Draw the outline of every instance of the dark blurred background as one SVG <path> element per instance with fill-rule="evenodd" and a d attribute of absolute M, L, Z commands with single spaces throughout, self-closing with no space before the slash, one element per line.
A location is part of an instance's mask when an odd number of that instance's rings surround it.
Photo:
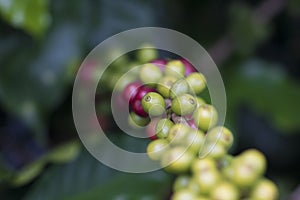
<path fill-rule="evenodd" d="M 226 88 L 228 108 L 226 125 L 232 129 L 236 138 L 232 153 L 236 154 L 247 148 L 256 148 L 264 152 L 268 160 L 268 177 L 276 182 L 279 187 L 282 199 L 291 198 L 292 193 L 298 200 L 296 189 L 300 181 L 300 115 L 300 0 L 223 1 L 219 0 L 203 1 L 186 1 L 90 0 L 81 1 L 45 0 L 0 0 L 0 7 L 0 199 L 155 199 L 166 199 L 170 192 L 172 176 L 160 171 L 141 175 L 126 174 L 115 171 L 101 164 L 85 151 L 78 139 L 72 117 L 71 102 L 72 86 L 77 70 L 85 56 L 101 41 L 119 32 L 133 28 L 151 26 L 170 28 L 186 34 L 199 42 L 209 52 L 221 71 Z M 99 108 L 102 114 L 99 120 L 111 133 L 115 131 L 108 108 L 109 104 L 106 96 L 100 96 L 101 101 Z M 127 142 L 120 133 L 113 133 L 118 141 L 126 146 Z M 138 149 L 142 144 L 136 144 Z"/>

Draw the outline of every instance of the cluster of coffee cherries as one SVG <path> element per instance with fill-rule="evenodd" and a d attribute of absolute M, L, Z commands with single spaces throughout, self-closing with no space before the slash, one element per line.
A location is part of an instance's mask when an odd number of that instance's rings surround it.
<path fill-rule="evenodd" d="M 218 114 L 215 107 L 205 102 L 200 96 L 206 86 L 206 80 L 203 74 L 198 72 L 189 62 L 183 59 L 177 60 L 156 60 L 141 66 L 137 80 L 126 85 L 122 95 L 125 100 L 129 102 L 130 107 L 129 124 L 133 127 L 146 127 L 147 136 L 152 140 L 147 147 L 147 153 L 150 159 L 157 161 L 167 172 L 179 175 L 174 182 L 172 200 L 237 200 L 241 199 L 262 200 L 272 200 L 277 199 L 278 193 L 276 185 L 271 181 L 263 176 L 266 169 L 266 159 L 262 153 L 253 149 L 249 149 L 234 157 L 227 153 L 233 142 L 233 136 L 230 130 L 223 126 L 218 126 Z"/>

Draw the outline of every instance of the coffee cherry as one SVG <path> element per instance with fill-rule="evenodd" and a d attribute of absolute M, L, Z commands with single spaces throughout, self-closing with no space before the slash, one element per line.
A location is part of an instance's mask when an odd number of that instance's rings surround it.
<path fill-rule="evenodd" d="M 165 71 L 165 67 L 167 62 L 165 59 L 157 59 L 150 62 L 150 63 L 154 64 L 158 67 L 160 68 L 161 72 L 164 72 Z"/>
<path fill-rule="evenodd" d="M 195 110 L 197 102 L 196 102 L 195 98 L 191 95 L 187 94 L 183 94 L 183 95 L 178 96 L 174 99 L 173 99 L 171 108 L 174 113 L 178 115 L 182 115 L 184 116 L 190 114 Z"/>
<path fill-rule="evenodd" d="M 145 112 L 142 106 L 142 104 L 141 100 L 134 99 L 133 101 L 132 99 L 131 107 L 134 112 L 138 115 L 142 117 L 147 117 L 148 115 L 149 114 Z"/>
<path fill-rule="evenodd" d="M 139 88 L 134 98 L 134 100 L 139 100 L 141 101 L 144 96 L 148 93 L 152 92 L 156 92 L 157 91 L 153 88 L 147 86 L 143 86 Z"/>
<path fill-rule="evenodd" d="M 190 131 L 185 138 L 185 144 L 187 148 L 188 146 L 188 150 L 196 155 L 200 152 L 199 151 L 203 145 L 205 140 L 205 137 L 203 132 L 199 130 L 190 130 Z"/>
<path fill-rule="evenodd" d="M 183 64 L 180 60 L 173 60 L 171 61 L 170 61 L 166 64 L 165 73 L 168 76 L 173 76 L 178 78 L 182 78 L 184 76 L 185 72 L 185 68 Z"/>
<path fill-rule="evenodd" d="M 153 48 L 155 47 L 149 44 L 145 44 L 141 46 L 141 49 L 137 50 L 137 51 L 136 55 L 138 60 L 144 63 L 147 62 L 148 62 L 157 58 L 158 57 L 158 53 L 157 49 Z"/>
<path fill-rule="evenodd" d="M 134 128 L 140 128 L 145 126 L 150 122 L 150 118 L 149 117 L 145 118 L 140 116 L 133 112 L 131 112 L 128 118 L 128 122 L 131 127 Z"/>
<path fill-rule="evenodd" d="M 167 98 L 169 98 L 170 94 L 170 89 L 172 86 L 177 80 L 177 78 L 175 77 L 170 76 L 166 76 L 164 77 L 158 82 L 157 87 L 157 91 L 163 96 Z"/>
<path fill-rule="evenodd" d="M 186 151 L 186 148 L 182 147 L 174 147 L 170 149 L 162 156 L 161 164 L 167 172 L 179 174 L 177 173 L 184 173 L 188 171 L 191 163 L 193 161 L 194 157 L 189 151 Z"/>
<path fill-rule="evenodd" d="M 213 159 L 207 157 L 202 159 L 199 158 L 193 161 L 191 168 L 191 169 L 194 175 L 195 174 L 202 173 L 206 173 L 208 171 L 213 170 L 217 170 L 217 166 Z"/>
<path fill-rule="evenodd" d="M 249 168 L 250 168 L 258 174 L 261 175 L 265 172 L 266 168 L 266 159 L 264 155 L 260 152 L 254 149 L 250 149 L 245 151 L 240 155 L 240 161 L 241 163 Z"/>
<path fill-rule="evenodd" d="M 148 147 L 147 148 L 147 153 L 150 159 L 155 160 L 159 160 L 167 150 L 169 144 L 167 140 L 163 139 L 158 139 L 149 143 Z"/>
<path fill-rule="evenodd" d="M 169 131 L 167 138 L 167 139 L 172 145 L 185 144 L 185 140 L 188 134 L 191 130 L 187 125 L 181 124 L 174 124 Z"/>
<path fill-rule="evenodd" d="M 175 191 L 175 192 L 180 190 L 183 189 L 187 188 L 189 183 L 191 179 L 191 177 L 187 175 L 180 175 L 182 176 L 178 176 L 175 181 L 173 185 L 173 191 Z"/>
<path fill-rule="evenodd" d="M 207 103 L 201 98 L 200 97 L 196 97 L 197 104 L 197 108 L 198 107 L 202 105 Z"/>
<path fill-rule="evenodd" d="M 211 192 L 211 199 L 214 200 L 239 200 L 239 192 L 237 188 L 232 184 L 228 182 L 221 182 L 214 187 Z"/>
<path fill-rule="evenodd" d="M 195 182 L 197 183 L 200 189 L 201 194 L 206 194 L 210 193 L 211 190 L 218 184 L 221 179 L 221 177 L 217 170 L 210 170 L 203 173 L 198 173 L 193 175 L 194 177 Z"/>
<path fill-rule="evenodd" d="M 158 118 L 154 118 L 156 119 L 152 119 L 150 123 L 147 125 L 146 129 L 146 133 L 147 137 L 151 140 L 156 140 L 157 138 L 157 136 L 155 130 L 157 124 L 160 119 Z"/>
<path fill-rule="evenodd" d="M 207 140 L 211 143 L 217 143 L 223 145 L 227 150 L 233 143 L 233 136 L 231 131 L 224 127 L 220 126 L 216 127 L 215 127 L 208 131 L 207 136 Z"/>
<path fill-rule="evenodd" d="M 192 193 L 190 190 L 186 189 L 182 189 L 182 190 L 175 192 L 171 198 L 171 200 L 195 200 L 196 198 L 196 194 Z"/>
<path fill-rule="evenodd" d="M 135 99 L 136 93 L 137 95 L 138 90 L 142 85 L 142 83 L 138 81 L 134 81 L 136 82 L 129 83 L 124 89 L 122 93 L 122 96 L 126 102 L 130 102 L 134 97 Z"/>
<path fill-rule="evenodd" d="M 156 126 L 155 131 L 158 138 L 167 138 L 169 131 L 174 124 L 172 121 L 166 118 L 159 120 Z"/>
<path fill-rule="evenodd" d="M 156 65 L 148 63 L 143 65 L 140 70 L 140 78 L 143 83 L 147 84 L 156 85 L 156 84 L 162 77 L 162 73 L 160 69 Z"/>
<path fill-rule="evenodd" d="M 232 180 L 238 187 L 243 188 L 247 188 L 254 184 L 258 179 L 260 176 L 251 168 L 250 168 L 246 165 L 242 164 L 240 160 L 239 159 L 235 159 L 233 162 L 233 169 Z"/>
<path fill-rule="evenodd" d="M 200 106 L 196 109 L 196 110 L 193 115 L 194 120 L 198 127 L 199 128 L 204 131 L 206 131 L 212 127 L 216 125 L 217 121 L 218 118 L 216 109 L 211 105 L 205 104 Z"/>
<path fill-rule="evenodd" d="M 262 179 L 255 185 L 250 195 L 250 199 L 257 200 L 274 200 L 278 199 L 278 190 L 275 184 L 271 181 L 267 179 Z"/>
<path fill-rule="evenodd" d="M 198 194 L 196 195 L 200 194 L 201 190 L 201 189 L 195 181 L 194 179 L 191 179 L 188 184 L 187 189 L 188 189 L 195 194 Z"/>
<path fill-rule="evenodd" d="M 226 155 L 226 151 L 224 147 L 224 146 L 219 143 L 206 143 L 203 148 L 203 150 L 199 153 L 202 155 L 208 156 L 214 159 L 219 159 Z"/>
<path fill-rule="evenodd" d="M 190 87 L 195 94 L 198 94 L 205 89 L 206 85 L 206 81 L 204 76 L 203 75 L 203 74 L 197 72 L 193 72 L 195 73 L 192 73 L 186 77 L 186 80 L 190 86 Z"/>
<path fill-rule="evenodd" d="M 185 70 L 185 76 L 187 76 L 192 73 L 194 72 L 198 72 L 197 71 L 192 65 L 192 64 L 185 59 L 180 59 L 180 61 L 184 64 Z"/>
<path fill-rule="evenodd" d="M 190 87 L 188 83 L 187 83 L 185 79 L 180 79 L 176 81 L 172 86 L 170 90 L 170 92 L 169 96 L 173 99 L 183 94 L 187 94 L 190 93 Z"/>
<path fill-rule="evenodd" d="M 158 116 L 162 115 L 165 111 L 165 106 L 166 108 L 165 102 L 163 98 L 160 94 L 154 92 L 150 92 L 143 97 L 142 102 L 143 109 L 150 115 L 153 116 Z"/>

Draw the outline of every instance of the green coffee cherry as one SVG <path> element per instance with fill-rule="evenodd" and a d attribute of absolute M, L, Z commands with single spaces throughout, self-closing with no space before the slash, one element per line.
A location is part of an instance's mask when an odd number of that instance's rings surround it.
<path fill-rule="evenodd" d="M 232 184 L 228 182 L 221 182 L 214 187 L 211 192 L 211 199 L 216 200 L 239 200 L 239 192 L 237 188 Z"/>
<path fill-rule="evenodd" d="M 249 168 L 250 168 L 256 173 L 260 175 L 264 174 L 264 173 L 266 169 L 266 159 L 264 155 L 260 152 L 258 150 L 252 149 L 250 149 L 245 151 L 238 157 L 240 157 L 240 161 L 241 163 Z"/>
<path fill-rule="evenodd" d="M 174 60 L 170 61 L 166 64 L 165 73 L 167 76 L 171 76 L 175 77 L 180 78 L 184 77 L 185 69 L 184 64 L 179 60 Z"/>
<path fill-rule="evenodd" d="M 166 107 L 164 99 L 161 95 L 155 92 L 149 92 L 143 97 L 142 102 L 142 106 L 146 113 L 147 112 L 149 115 L 154 116 L 158 116 L 162 115 L 165 111 L 165 107 Z"/>
<path fill-rule="evenodd" d="M 193 116 L 195 123 L 201 130 L 206 131 L 210 129 L 212 127 L 216 125 L 218 119 L 218 115 L 216 109 L 211 105 L 206 104 L 199 106 L 194 113 Z"/>
<path fill-rule="evenodd" d="M 217 166 L 214 160 L 210 158 L 206 157 L 207 158 L 199 159 L 199 158 L 193 161 L 191 168 L 191 169 L 194 175 L 195 174 L 202 173 L 206 173 L 208 171 L 213 170 L 217 170 Z"/>
<path fill-rule="evenodd" d="M 259 179 L 260 175 L 255 172 L 256 171 L 252 169 L 247 166 L 242 164 L 240 160 L 241 159 L 235 159 L 233 163 L 233 169 L 232 167 L 233 172 L 232 176 L 232 180 L 238 187 L 243 188 L 247 188 L 251 186 Z"/>
<path fill-rule="evenodd" d="M 208 131 L 207 136 L 207 140 L 211 143 L 217 143 L 223 145 L 227 150 L 233 143 L 233 136 L 231 131 L 224 127 L 220 126 L 216 127 L 215 127 Z"/>
<path fill-rule="evenodd" d="M 191 164 L 194 158 L 193 154 L 192 154 L 188 151 L 186 151 L 186 148 L 182 147 L 173 147 L 165 153 L 162 157 L 161 164 L 167 172 L 179 174 L 177 173 L 184 173 L 188 171 Z"/>
<path fill-rule="evenodd" d="M 159 120 L 156 126 L 155 131 L 158 138 L 167 138 L 169 132 L 171 128 L 174 124 L 172 121 L 166 118 Z"/>
<path fill-rule="evenodd" d="M 183 189 L 187 188 L 189 183 L 191 179 L 191 177 L 187 175 L 180 175 L 182 176 L 178 176 L 175 181 L 173 185 L 173 191 L 175 191 L 175 192 L 180 190 Z"/>
<path fill-rule="evenodd" d="M 177 80 L 177 78 L 172 76 L 167 76 L 163 77 L 158 83 L 157 86 L 157 90 L 163 97 L 168 98 L 169 98 L 170 94 L 170 90 L 172 86 Z"/>
<path fill-rule="evenodd" d="M 203 148 L 203 152 L 202 150 L 201 155 L 205 155 L 214 159 L 219 159 L 226 155 L 227 152 L 226 151 L 223 145 L 219 143 L 206 143 Z"/>
<path fill-rule="evenodd" d="M 138 50 L 136 54 L 138 60 L 144 63 L 147 62 L 148 62 L 157 58 L 158 56 L 158 52 L 153 45 L 148 44 L 144 44 L 140 47 L 142 48 Z"/>
<path fill-rule="evenodd" d="M 197 104 L 197 108 L 202 105 L 207 103 L 200 97 L 196 97 Z"/>
<path fill-rule="evenodd" d="M 173 145 L 179 145 L 177 144 L 185 145 L 185 140 L 188 134 L 191 130 L 187 125 L 181 124 L 174 124 L 169 131 L 167 138 L 168 141 Z"/>
<path fill-rule="evenodd" d="M 133 128 L 137 128 L 137 129 L 145 126 L 149 124 L 150 120 L 151 119 L 147 117 L 147 118 L 142 117 L 133 112 L 131 112 L 128 118 L 128 122 L 131 127 Z"/>
<path fill-rule="evenodd" d="M 196 195 L 191 191 L 187 189 L 182 189 L 182 190 L 175 192 L 171 198 L 171 200 L 194 200 L 196 199 Z"/>
<path fill-rule="evenodd" d="M 174 99 L 173 99 L 171 108 L 172 110 L 175 114 L 184 116 L 190 114 L 195 110 L 197 103 L 195 99 L 192 95 L 187 94 L 183 94 L 179 96 L 178 96 Z"/>
<path fill-rule="evenodd" d="M 143 83 L 147 84 L 156 85 L 158 82 L 162 77 L 162 73 L 160 69 L 156 65 L 149 63 L 143 65 L 140 70 L 140 78 Z"/>
<path fill-rule="evenodd" d="M 204 143 L 205 139 L 204 133 L 203 132 L 199 130 L 195 130 L 191 129 L 185 138 L 185 144 L 187 148 L 188 146 L 188 150 L 196 155 L 198 154 Z"/>
<path fill-rule="evenodd" d="M 201 190 L 201 189 L 195 181 L 194 179 L 191 179 L 188 184 L 187 189 L 188 189 L 194 193 L 195 194 L 200 194 Z"/>
<path fill-rule="evenodd" d="M 183 94 L 187 94 L 190 93 L 190 87 L 188 83 L 187 83 L 185 79 L 180 79 L 176 81 L 172 86 L 170 90 L 170 92 L 169 96 L 173 99 Z"/>
<path fill-rule="evenodd" d="M 201 190 L 201 194 L 209 194 L 214 187 L 218 184 L 221 178 L 219 173 L 215 170 L 209 170 L 204 173 L 200 173 L 194 174 L 194 179 L 195 181 L 198 185 Z"/>
<path fill-rule="evenodd" d="M 195 73 L 192 73 L 186 77 L 186 80 L 195 94 L 198 94 L 205 89 L 206 85 L 206 81 L 204 75 L 198 72 L 193 72 Z"/>
<path fill-rule="evenodd" d="M 162 156 L 168 149 L 168 145 L 169 145 L 168 141 L 164 139 L 158 139 L 149 143 L 148 147 L 147 148 L 147 153 L 150 158 L 150 159 L 155 160 L 159 160 Z"/>
<path fill-rule="evenodd" d="M 271 181 L 267 179 L 262 179 L 255 185 L 250 195 L 250 199 L 257 200 L 274 200 L 278 199 L 278 190 L 275 184 Z"/>

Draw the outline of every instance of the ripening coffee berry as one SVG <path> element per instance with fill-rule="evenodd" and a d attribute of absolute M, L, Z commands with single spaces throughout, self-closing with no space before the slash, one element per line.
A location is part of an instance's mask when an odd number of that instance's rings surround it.
<path fill-rule="evenodd" d="M 170 96 L 170 90 L 172 86 L 177 80 L 177 78 L 172 76 L 167 76 L 163 77 L 158 83 L 157 86 L 157 91 L 163 96 L 167 98 Z"/>
<path fill-rule="evenodd" d="M 158 138 L 167 138 L 169 131 L 174 124 L 172 121 L 166 118 L 159 120 L 156 126 L 155 131 Z"/>
<path fill-rule="evenodd" d="M 155 160 L 159 160 L 167 150 L 169 145 L 168 141 L 164 139 L 158 139 L 149 143 L 148 147 L 147 148 L 147 153 L 150 159 Z"/>
<path fill-rule="evenodd" d="M 141 100 L 135 99 L 133 101 L 132 99 L 131 106 L 132 110 L 138 115 L 142 117 L 147 117 L 148 115 L 149 114 L 145 112 L 142 106 L 142 104 Z"/>
<path fill-rule="evenodd" d="M 157 124 L 160 119 L 159 118 L 155 118 L 151 120 L 151 122 L 147 125 L 146 130 L 146 136 L 151 140 L 156 140 L 157 138 L 157 136 L 155 130 Z"/>
<path fill-rule="evenodd" d="M 185 79 L 180 79 L 176 81 L 172 86 L 169 92 L 170 92 L 169 96 L 173 99 L 183 94 L 186 94 L 190 93 L 190 87 L 188 83 L 187 83 Z"/>
<path fill-rule="evenodd" d="M 160 79 L 161 79 L 163 74 L 162 73 L 159 67 L 158 67 L 154 64 L 152 64 L 148 63 L 143 65 L 140 70 L 140 78 L 143 83 L 152 85 L 156 85 Z"/>
<path fill-rule="evenodd" d="M 209 194 L 212 189 L 218 184 L 221 179 L 221 177 L 217 170 L 210 170 L 203 173 L 198 173 L 193 175 L 195 181 L 201 190 L 201 194 Z"/>
<path fill-rule="evenodd" d="M 186 148 L 182 147 L 174 147 L 170 149 L 162 156 L 161 164 L 167 172 L 174 173 L 184 173 L 188 171 L 191 164 L 194 158 L 193 154 L 192 154 L 188 151 L 186 151 Z"/>
<path fill-rule="evenodd" d="M 232 184 L 228 182 L 221 182 L 214 187 L 211 192 L 211 199 L 214 200 L 239 200 L 239 190 Z"/>
<path fill-rule="evenodd" d="M 178 96 L 174 99 L 173 99 L 171 108 L 172 110 L 175 114 L 184 116 L 190 114 L 195 110 L 196 106 L 197 103 L 195 99 L 192 95 L 188 94 L 183 94 L 179 96 Z"/>
<path fill-rule="evenodd" d="M 210 157 L 214 159 L 219 159 L 226 155 L 227 152 L 226 151 L 223 145 L 219 143 L 206 143 L 203 148 L 203 149 L 200 153 L 201 155 Z"/>
<path fill-rule="evenodd" d="M 215 127 L 208 131 L 207 135 L 207 139 L 210 143 L 214 143 L 215 142 L 222 145 L 227 149 L 233 144 L 233 136 L 231 131 L 225 127 L 219 126 L 217 127 Z"/>
<path fill-rule="evenodd" d="M 190 87 L 195 94 L 198 94 L 205 89 L 206 85 L 206 81 L 204 76 L 203 75 L 203 74 L 197 72 L 193 72 L 195 73 L 192 73 L 186 77 L 186 80 L 190 86 Z"/>
<path fill-rule="evenodd" d="M 205 157 L 207 158 L 203 158 L 201 159 L 199 158 L 193 161 L 191 168 L 191 169 L 194 175 L 195 174 L 202 173 L 206 173 L 208 171 L 213 170 L 217 170 L 217 166 L 214 160 L 211 158 Z"/>
<path fill-rule="evenodd" d="M 213 106 L 208 104 L 204 104 L 204 105 L 199 106 L 196 110 L 193 115 L 194 120 L 198 127 L 199 128 L 204 131 L 206 131 L 210 129 L 212 127 L 216 125 L 218 119 L 218 115 L 216 110 Z"/>
<path fill-rule="evenodd" d="M 192 73 L 194 72 L 198 72 L 197 71 L 192 65 L 192 64 L 185 59 L 180 59 L 180 61 L 184 64 L 185 68 L 185 76 L 187 76 Z"/>
<path fill-rule="evenodd" d="M 203 145 L 205 140 L 205 136 L 203 132 L 199 130 L 195 130 L 193 129 L 189 131 L 189 132 L 185 138 L 185 144 L 189 151 L 195 154 L 198 154 Z"/>
<path fill-rule="evenodd" d="M 150 92 L 143 97 L 142 102 L 143 109 L 151 116 L 158 116 L 162 115 L 165 111 L 165 107 L 166 107 L 164 99 L 161 95 L 155 92 Z"/>
<path fill-rule="evenodd" d="M 205 100 L 200 97 L 196 97 L 197 104 L 197 108 L 198 107 L 202 105 L 207 103 L 204 101 Z"/>
<path fill-rule="evenodd" d="M 170 61 L 166 64 L 165 73 L 167 76 L 171 76 L 179 78 L 182 78 L 184 76 L 185 72 L 185 68 L 183 64 L 180 60 L 173 60 L 171 61 Z"/>
<path fill-rule="evenodd" d="M 136 82 L 129 83 L 124 89 L 122 93 L 122 96 L 126 102 L 130 102 L 134 97 L 135 99 L 136 93 L 137 95 L 138 90 L 142 85 L 142 83 L 138 81 L 134 81 Z"/>
<path fill-rule="evenodd" d="M 171 196 L 171 200 L 195 200 L 197 198 L 196 194 L 195 194 L 191 191 L 188 189 L 184 189 L 180 190 L 174 193 L 172 197 Z"/>
<path fill-rule="evenodd" d="M 144 63 L 147 62 L 148 62 L 157 58 L 158 57 L 158 53 L 157 49 L 153 48 L 155 47 L 149 44 L 144 44 L 140 47 L 142 48 L 138 50 L 137 51 L 136 55 L 138 60 Z"/>
<path fill-rule="evenodd" d="M 271 181 L 267 179 L 262 179 L 255 185 L 250 195 L 250 199 L 257 200 L 274 200 L 278 199 L 278 190 L 275 184 Z"/>
<path fill-rule="evenodd" d="M 173 185 L 173 191 L 175 191 L 175 192 L 180 190 L 183 189 L 187 188 L 189 183 L 191 179 L 191 177 L 187 175 L 180 175 L 182 176 L 178 176 L 175 181 Z"/>
<path fill-rule="evenodd" d="M 131 127 L 134 128 L 140 128 L 145 126 L 150 122 L 150 118 L 148 117 L 142 117 L 133 112 L 131 112 L 128 118 L 128 122 Z"/>
<path fill-rule="evenodd" d="M 165 66 L 167 62 L 165 59 L 157 59 L 150 62 L 150 63 L 154 64 L 160 68 L 161 72 L 165 73 L 164 72 L 165 70 Z"/>
<path fill-rule="evenodd" d="M 233 162 L 233 169 L 232 180 L 238 187 L 242 188 L 246 188 L 251 186 L 259 179 L 260 175 L 255 172 L 256 171 L 251 168 L 250 168 L 242 163 L 241 163 L 240 159 L 235 159 Z"/>
<path fill-rule="evenodd" d="M 250 168 L 258 174 L 262 175 L 265 172 L 266 168 L 266 159 L 264 155 L 259 151 L 254 149 L 249 149 L 245 151 L 239 156 L 240 162 L 244 165 L 245 165 L 249 168 Z"/>
<path fill-rule="evenodd" d="M 185 144 L 185 140 L 188 134 L 191 130 L 188 126 L 180 123 L 181 124 L 177 124 L 173 125 L 169 131 L 167 138 L 167 139 L 172 145 Z"/>

